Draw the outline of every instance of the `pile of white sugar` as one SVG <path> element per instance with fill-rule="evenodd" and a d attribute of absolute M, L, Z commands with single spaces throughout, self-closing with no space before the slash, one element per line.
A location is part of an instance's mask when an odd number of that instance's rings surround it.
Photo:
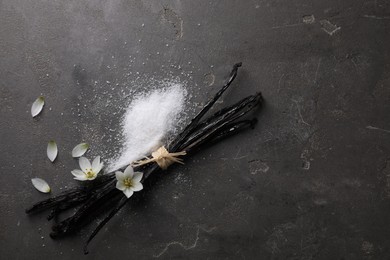
<path fill-rule="evenodd" d="M 124 137 L 122 150 L 119 156 L 110 162 L 108 168 L 108 173 L 128 165 L 132 162 L 140 159 L 146 156 L 163 144 L 169 134 L 173 134 L 177 130 L 184 108 L 187 93 L 184 87 L 177 83 L 173 83 L 161 89 L 154 90 L 148 93 L 144 93 L 135 97 L 127 109 L 122 120 L 122 133 Z"/>

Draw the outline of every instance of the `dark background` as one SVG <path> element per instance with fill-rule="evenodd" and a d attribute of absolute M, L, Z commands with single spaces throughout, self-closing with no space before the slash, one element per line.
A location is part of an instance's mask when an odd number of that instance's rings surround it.
<path fill-rule="evenodd" d="M 385 0 L 332 0 L 314 1 L 310 0 L 142 1 L 119 0 L 99 1 L 43 1 L 0 0 L 0 97 L 1 101 L 0 214 L 0 259 L 339 259 L 390 259 L 390 2 Z M 36 191 L 29 180 L 36 176 L 48 181 L 54 194 L 77 184 L 69 172 L 78 165 L 70 156 L 71 149 L 82 140 L 90 143 L 92 148 L 86 156 L 102 155 L 103 161 L 119 150 L 121 137 L 118 124 L 133 91 L 147 89 L 151 80 L 177 76 L 185 83 L 192 97 L 189 103 L 192 113 L 222 85 L 234 62 L 243 61 L 243 67 L 232 89 L 217 106 L 224 105 L 261 90 L 266 102 L 257 127 L 203 151 L 183 166 L 175 167 L 151 192 L 143 207 L 136 210 L 126 207 L 102 231 L 91 245 L 90 254 L 85 258 L 81 252 L 83 243 L 97 222 L 73 236 L 55 242 L 48 237 L 51 224 L 45 220 L 45 214 L 28 217 L 23 210 L 33 203 L 49 196 Z M 41 94 L 47 99 L 43 113 L 33 120 L 30 114 L 31 103 Z M 59 156 L 53 165 L 46 157 L 46 145 L 51 138 L 59 144 Z"/>

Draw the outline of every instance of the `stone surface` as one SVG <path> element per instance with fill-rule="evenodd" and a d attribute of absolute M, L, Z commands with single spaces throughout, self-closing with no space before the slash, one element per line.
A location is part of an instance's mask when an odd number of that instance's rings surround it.
<path fill-rule="evenodd" d="M 384 0 L 370 1 L 357 0 L 297 1 L 149 1 L 42 1 L 1 0 L 0 5 L 0 86 L 1 113 L 0 204 L 0 254 L 2 259 L 316 259 L 390 259 L 390 254 L 390 48 L 390 3 Z M 96 223 L 68 238 L 52 241 L 48 235 L 51 224 L 45 220 L 45 214 L 26 216 L 23 209 L 48 196 L 37 192 L 29 182 L 32 177 L 41 177 L 48 181 L 54 194 L 77 184 L 69 172 L 78 165 L 70 155 L 72 148 L 82 141 L 91 143 L 88 158 L 102 153 L 103 160 L 120 149 L 119 120 L 133 91 L 147 88 L 152 78 L 178 77 L 187 84 L 192 104 L 200 104 L 217 91 L 227 76 L 232 64 L 240 60 L 244 64 L 232 90 L 224 96 L 222 106 L 261 90 L 266 100 L 256 128 L 224 141 L 202 152 L 182 166 L 174 168 L 150 193 L 144 207 L 133 211 L 126 207 L 102 231 L 90 246 L 90 255 L 83 257 L 81 246 Z M 33 120 L 30 114 L 31 103 L 41 94 L 47 99 L 43 113 Z M 49 139 L 57 140 L 59 155 L 53 165 L 45 156 L 46 146 Z"/>

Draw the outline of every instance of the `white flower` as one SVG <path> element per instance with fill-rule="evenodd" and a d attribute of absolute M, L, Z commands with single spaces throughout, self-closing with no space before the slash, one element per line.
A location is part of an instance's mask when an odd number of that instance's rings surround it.
<path fill-rule="evenodd" d="M 72 175 L 76 176 L 75 177 L 74 179 L 82 181 L 89 180 L 94 180 L 97 176 L 97 175 L 103 167 L 103 163 L 100 162 L 100 156 L 98 156 L 93 160 L 92 165 L 88 159 L 84 157 L 80 157 L 79 159 L 79 163 L 81 170 L 76 169 L 76 170 L 71 171 Z"/>
<path fill-rule="evenodd" d="M 122 191 L 126 196 L 128 198 L 132 196 L 134 192 L 139 191 L 143 189 L 143 186 L 141 182 L 140 182 L 143 176 L 143 172 L 134 172 L 132 167 L 128 166 L 125 170 L 124 172 L 118 171 L 114 174 L 116 174 L 117 183 L 116 184 L 116 188 Z"/>

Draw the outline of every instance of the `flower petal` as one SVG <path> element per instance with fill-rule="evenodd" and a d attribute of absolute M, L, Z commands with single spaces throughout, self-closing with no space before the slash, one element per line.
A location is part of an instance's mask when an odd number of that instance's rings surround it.
<path fill-rule="evenodd" d="M 77 170 L 73 170 L 71 171 L 72 175 L 78 178 L 82 178 L 87 179 L 86 175 L 83 171 L 76 169 Z"/>
<path fill-rule="evenodd" d="M 124 173 L 120 171 L 116 171 L 115 173 L 117 181 L 118 180 L 119 181 L 123 181 L 125 178 Z"/>
<path fill-rule="evenodd" d="M 91 170 L 91 165 L 90 161 L 86 158 L 84 157 L 80 157 L 79 160 L 79 165 L 81 169 L 83 172 L 87 172 Z"/>
<path fill-rule="evenodd" d="M 76 177 L 73 179 L 81 181 L 85 181 L 90 180 L 85 176 L 81 177 Z"/>
<path fill-rule="evenodd" d="M 130 189 L 126 188 L 128 189 L 123 190 L 123 192 L 126 196 L 128 198 L 132 196 L 134 192 Z"/>
<path fill-rule="evenodd" d="M 79 157 L 85 154 L 85 153 L 89 148 L 89 144 L 85 143 L 81 143 L 77 145 L 73 148 L 72 153 L 72 157 Z"/>
<path fill-rule="evenodd" d="M 132 179 L 134 183 L 135 182 L 140 182 L 143 176 L 143 173 L 141 172 L 135 172 Z"/>
<path fill-rule="evenodd" d="M 42 96 L 38 97 L 33 103 L 31 109 L 31 113 L 32 117 L 34 117 L 38 115 L 42 110 L 44 105 L 44 97 Z"/>
<path fill-rule="evenodd" d="M 55 141 L 51 140 L 52 141 L 49 141 L 47 148 L 47 155 L 51 162 L 55 162 L 54 161 L 56 158 L 58 154 L 58 149 Z"/>
<path fill-rule="evenodd" d="M 98 156 L 93 160 L 92 165 L 92 171 L 97 174 L 99 173 L 102 168 L 103 164 L 104 163 L 100 163 L 100 156 Z"/>
<path fill-rule="evenodd" d="M 33 186 L 39 191 L 45 193 L 49 193 L 51 190 L 49 186 L 46 181 L 42 180 L 44 179 L 36 178 L 32 178 L 34 179 L 31 179 Z"/>
<path fill-rule="evenodd" d="M 143 189 L 143 187 L 142 183 L 138 182 L 137 183 L 133 183 L 132 187 L 130 189 L 134 191 L 134 192 L 139 191 Z"/>
<path fill-rule="evenodd" d="M 124 176 L 127 178 L 133 178 L 134 173 L 133 169 L 131 165 L 130 165 L 125 169 L 124 174 Z"/>
<path fill-rule="evenodd" d="M 124 184 L 123 181 L 117 181 L 116 186 L 117 189 L 123 191 L 127 188 Z"/>

